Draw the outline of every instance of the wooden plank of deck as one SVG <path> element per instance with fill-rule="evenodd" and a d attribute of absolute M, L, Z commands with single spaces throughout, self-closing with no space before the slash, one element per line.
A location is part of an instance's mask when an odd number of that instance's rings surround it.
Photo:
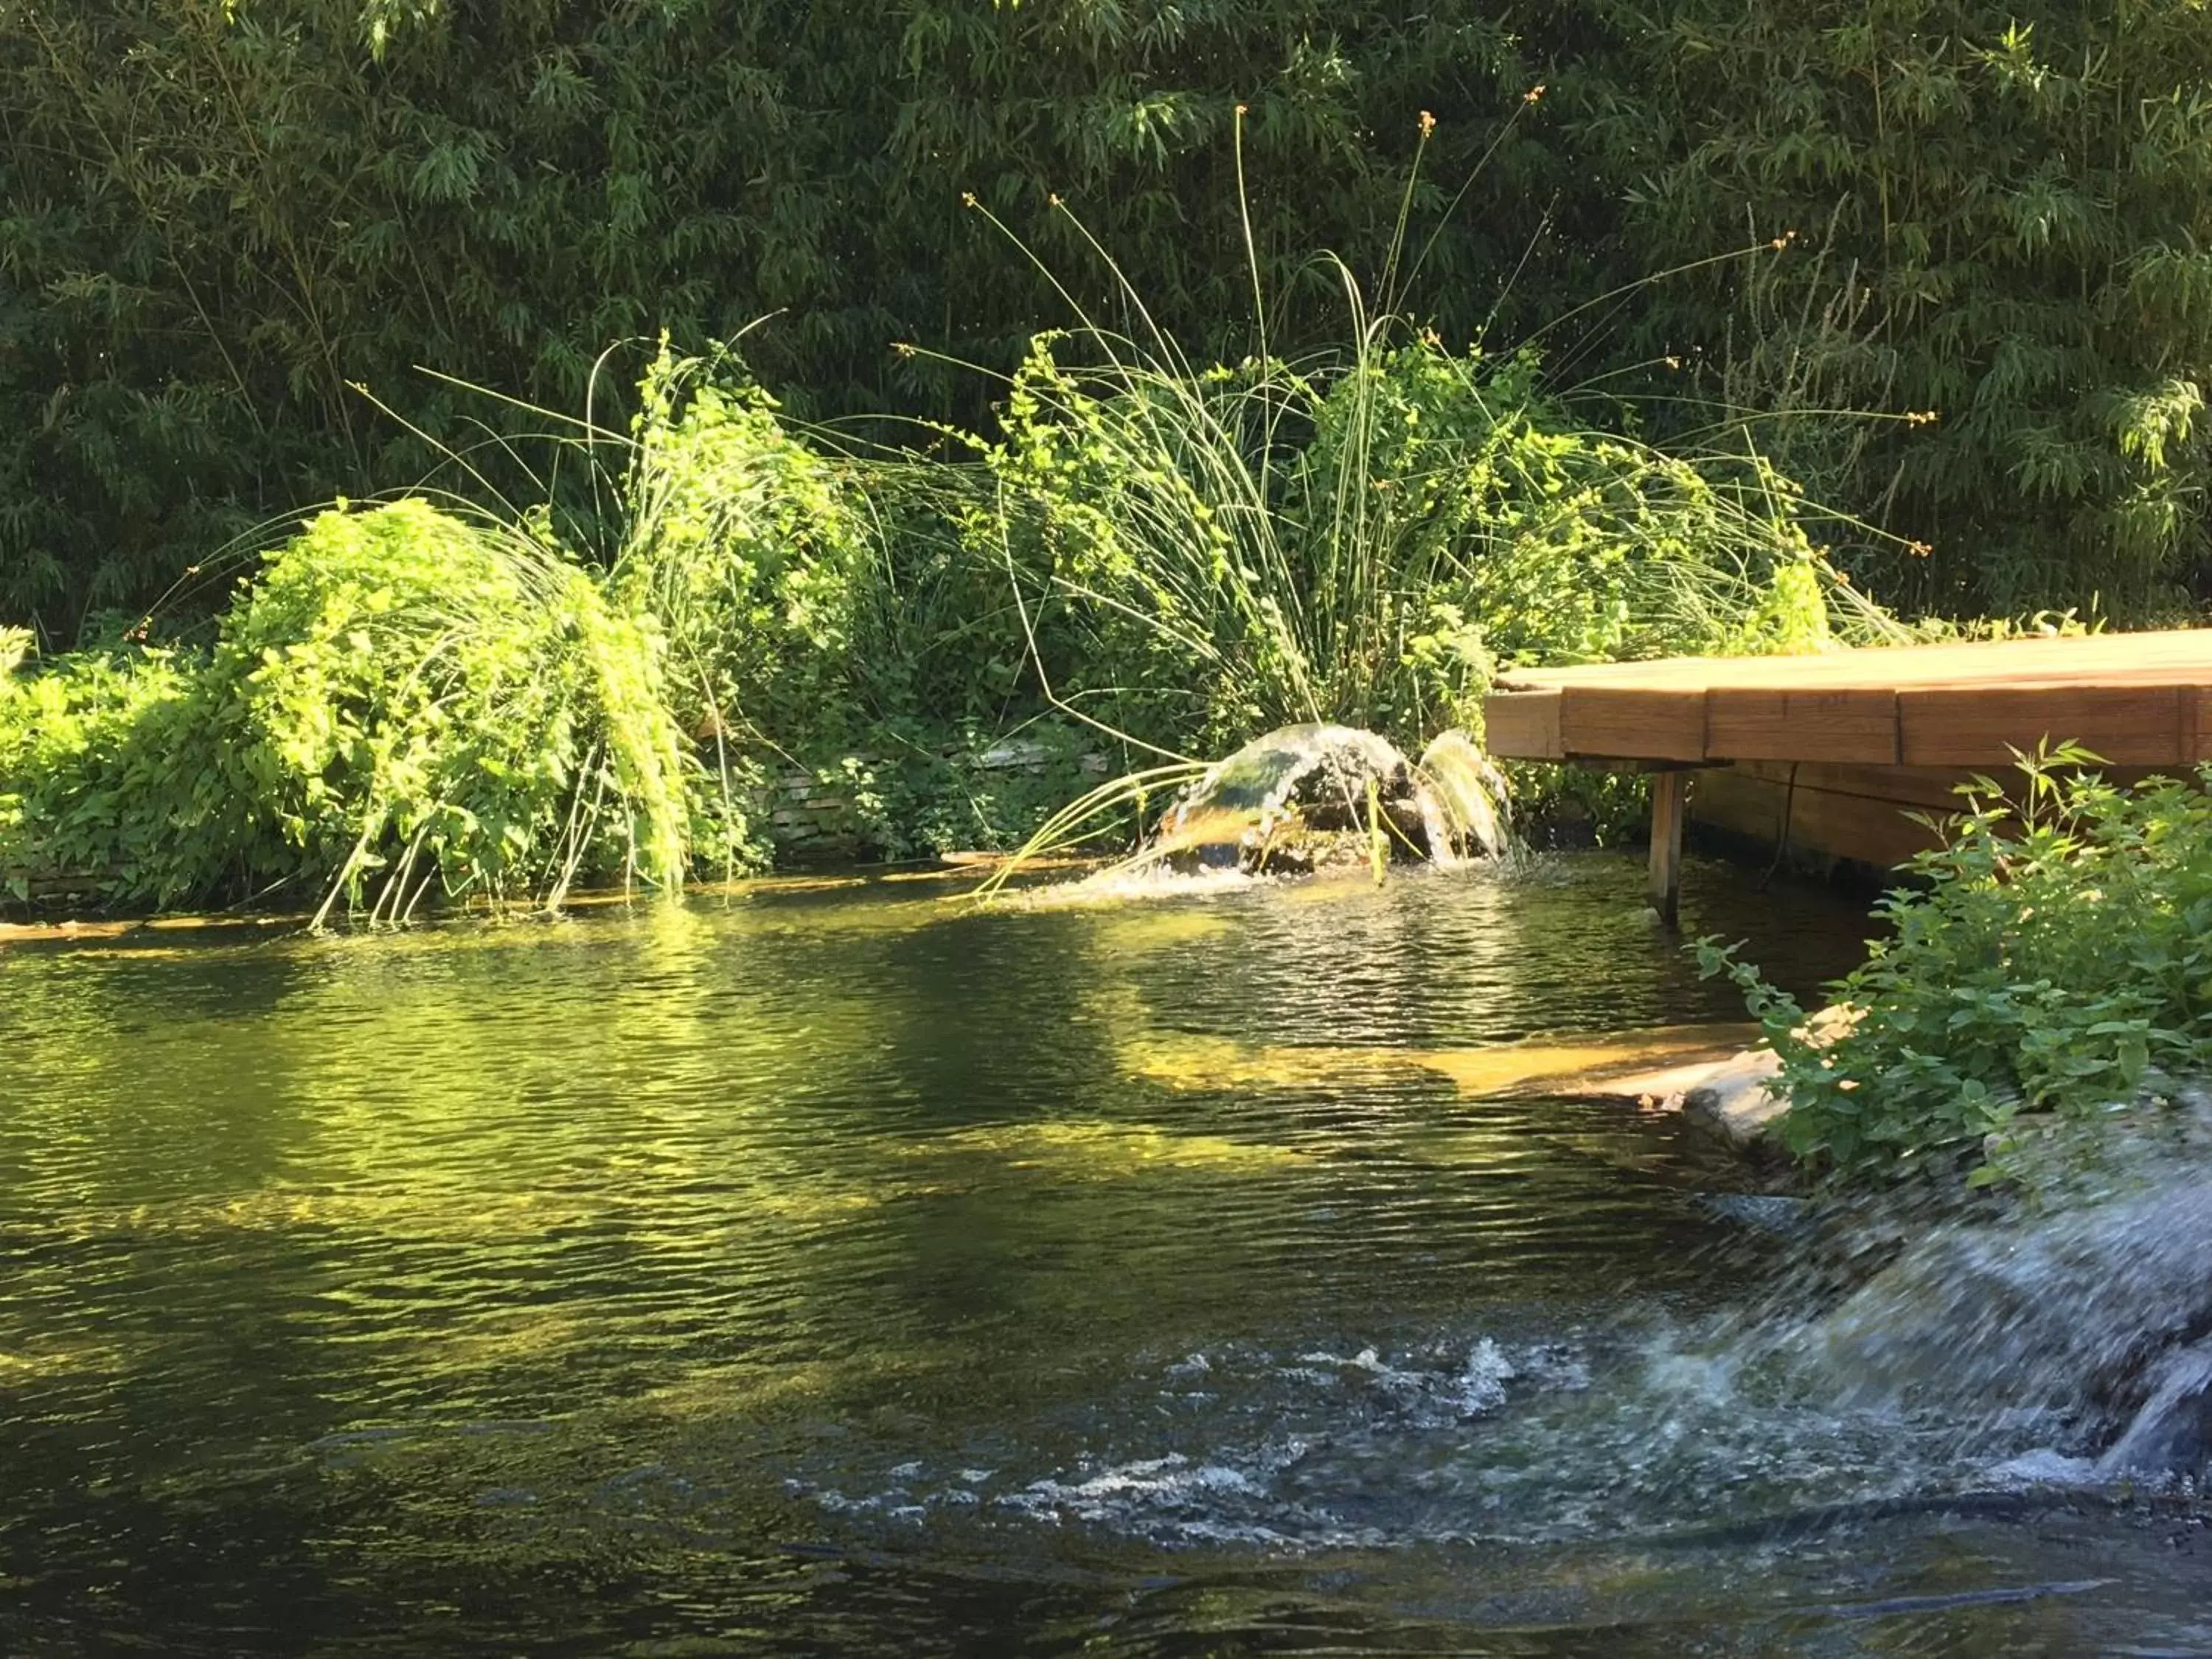
<path fill-rule="evenodd" d="M 2212 629 L 2175 629 L 2134 634 L 1969 642 L 1837 651 L 1790 656 L 1680 657 L 1556 668 L 1510 670 L 1500 676 L 1500 684 L 1516 686 L 1628 680 L 1715 684 L 1774 684 L 1778 676 L 1793 684 L 1815 679 L 1881 685 L 2023 674 L 2073 678 L 2106 672 L 2196 674 L 2212 659 Z"/>
<path fill-rule="evenodd" d="M 1839 762 L 1879 764 L 1898 764 L 1900 738 L 1897 693 L 1892 690 L 1854 687 L 1779 689 L 1745 687 L 1707 693 L 1705 756 L 1716 751 L 1740 760 L 1785 760 L 1802 758 L 1804 746 L 1812 743 L 1824 757 Z"/>
<path fill-rule="evenodd" d="M 2076 742 L 2113 764 L 2176 764 L 2185 759 L 2179 689 L 2168 686 L 2088 685 L 2061 683 L 2027 685 L 1985 682 L 1972 686 L 1903 687 L 1897 694 L 1901 761 L 1911 765 L 1975 764 L 2004 757 L 2008 748 L 2031 749 L 2039 738 Z"/>
<path fill-rule="evenodd" d="M 1494 691 L 1486 697 L 1485 706 L 1486 744 L 1492 754 L 1527 759 L 1559 760 L 1565 757 L 1560 742 L 1559 704 L 1563 695 L 1558 688 L 1539 688 L 1521 691 Z"/>
<path fill-rule="evenodd" d="M 1601 689 L 1571 684 L 1562 688 L 1560 714 L 1562 746 L 1570 754 L 1602 754 L 1692 763 L 1705 758 L 1705 708 L 1702 698 L 1670 688 L 1630 684 Z"/>

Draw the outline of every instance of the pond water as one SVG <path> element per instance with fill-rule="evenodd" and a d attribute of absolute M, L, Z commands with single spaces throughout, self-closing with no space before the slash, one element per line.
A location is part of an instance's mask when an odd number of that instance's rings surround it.
<path fill-rule="evenodd" d="M 1456 1051 L 1520 1038 L 1741 1018 L 1644 914 L 1634 863 L 1587 854 L 1522 872 L 1281 887 L 1102 908 L 962 908 L 925 884 L 756 890 L 551 922 L 459 923 L 385 936 L 9 947 L 0 967 L 0 1653 L 434 1655 L 2212 1652 L 2193 1523 L 2148 1506 L 1994 1491 L 1986 1471 L 2018 1448 L 1981 1418 L 1856 1404 L 1743 1358 L 1742 1328 L 1798 1268 L 1759 1207 L 1715 1198 L 1734 1174 L 1633 1108 L 1490 1091 Z M 1685 928 L 1728 933 L 1801 988 L 1850 965 L 1866 923 L 1838 900 L 1693 866 Z"/>

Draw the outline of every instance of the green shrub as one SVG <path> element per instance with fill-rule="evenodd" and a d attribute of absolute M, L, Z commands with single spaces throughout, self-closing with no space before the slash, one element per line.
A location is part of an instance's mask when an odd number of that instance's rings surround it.
<path fill-rule="evenodd" d="M 1035 714 L 1037 699 L 1023 652 L 1018 605 L 996 560 L 978 560 L 960 541 L 957 522 L 977 493 L 970 469 L 853 444 L 793 424 L 728 350 L 680 359 L 665 345 L 642 384 L 618 498 L 624 522 L 606 588 L 626 611 L 653 617 L 669 642 L 667 694 L 680 726 L 699 744 L 711 775 L 732 796 L 760 789 L 765 769 L 796 767 L 853 805 L 866 846 L 887 857 L 1020 842 L 1038 811 L 1028 769 L 975 769 L 972 761 Z M 1024 741 L 1052 751 L 1047 771 L 1073 778 L 1072 738 L 1048 723 Z"/>
<path fill-rule="evenodd" d="M 362 513 L 325 513 L 268 562 L 228 617 L 208 675 L 217 741 L 245 802 L 315 870 L 335 869 L 353 895 L 378 871 L 392 899 L 439 874 L 450 894 L 481 890 L 495 897 L 553 886 L 594 847 L 618 846 L 623 864 L 658 885 L 681 883 L 688 849 L 683 744 L 665 705 L 659 638 L 649 624 L 611 606 L 590 574 L 549 548 L 409 499 Z"/>
<path fill-rule="evenodd" d="M 27 901 L 41 878 L 116 897 L 158 902 L 183 890 L 182 851 L 228 811 L 231 781 L 216 773 L 201 733 L 206 712 L 194 664 L 167 652 L 148 651 L 121 657 L 87 654 L 67 658 L 34 672 L 0 672 L 0 882 L 13 900 Z M 206 858 L 218 861 L 228 849 L 210 847 Z"/>
<path fill-rule="evenodd" d="M 954 520 L 973 489 L 963 469 L 846 443 L 792 423 L 730 350 L 682 359 L 665 343 L 642 380 L 623 476 L 613 486 L 622 525 L 607 588 L 626 609 L 657 618 L 672 651 L 669 693 L 687 732 L 808 763 L 859 747 L 912 747 L 916 720 L 931 726 L 931 741 L 1005 710 L 1020 676 L 1018 613 L 995 560 L 979 566 L 959 545 Z"/>
<path fill-rule="evenodd" d="M 119 661 L 83 657 L 5 684 L 0 738 L 0 860 L 23 897 L 32 872 L 88 873 L 109 900 L 158 905 L 261 897 L 274 890 L 394 917 L 409 914 L 434 880 L 449 897 L 557 892 L 579 873 L 634 875 L 666 888 L 682 880 L 705 793 L 665 694 L 661 638 L 653 622 L 614 608 L 591 574 L 548 547 L 409 499 L 368 510 L 323 513 L 241 588 L 204 660 L 149 651 Z"/>
<path fill-rule="evenodd" d="M 2016 811 L 1992 780 L 1978 780 L 1946 845 L 1917 857 L 1908 867 L 1921 884 L 1890 893 L 1878 908 L 1892 935 L 1873 944 L 1869 961 L 1827 989 L 1850 1017 L 1813 1030 L 1798 1005 L 1711 939 L 1698 945 L 1705 970 L 1733 975 L 1783 1062 L 1785 1144 L 1816 1166 L 1842 1176 L 1884 1176 L 1993 1158 L 1978 1180 L 2006 1173 L 2008 1142 L 2051 1120 L 2087 1121 L 2212 1067 L 2212 799 L 2191 784 L 2162 780 L 2124 791 L 2092 775 L 2059 769 L 2092 757 L 2060 749 L 2024 763 Z"/>
<path fill-rule="evenodd" d="M 810 752 L 851 743 L 866 619 L 879 553 L 863 498 L 847 470 L 788 432 L 772 398 L 738 372 L 734 359 L 678 361 L 665 344 L 644 382 L 623 490 L 625 534 L 610 586 L 629 610 L 656 617 L 669 640 L 678 672 L 670 689 L 693 732 Z"/>

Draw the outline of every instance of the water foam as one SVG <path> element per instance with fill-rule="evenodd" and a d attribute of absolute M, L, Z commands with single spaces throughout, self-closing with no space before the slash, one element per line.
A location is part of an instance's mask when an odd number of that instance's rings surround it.
<path fill-rule="evenodd" d="M 2212 1425 L 2212 1194 L 2179 1178 L 2105 1203 L 2057 1213 L 1932 1224 L 1839 1297 L 1811 1263 L 1788 1294 L 1711 1322 L 1679 1327 L 1660 1317 L 1528 1342 L 1480 1331 L 1410 1344 L 1349 1341 L 1271 1349 L 1230 1345 L 1162 1358 L 1128 1383 L 1124 1421 L 1099 1423 L 1091 1447 L 1071 1456 L 1040 1444 L 992 1467 L 950 1462 L 937 1477 L 908 1462 L 872 1498 L 817 1494 L 825 1507 L 915 1520 L 965 1507 L 1012 1524 L 1091 1527 L 1173 1546 L 1237 1542 L 1298 1549 L 1474 1540 L 1524 1542 L 1644 1534 L 1847 1507 L 2044 1487 L 2191 1481 L 2204 1464 Z"/>

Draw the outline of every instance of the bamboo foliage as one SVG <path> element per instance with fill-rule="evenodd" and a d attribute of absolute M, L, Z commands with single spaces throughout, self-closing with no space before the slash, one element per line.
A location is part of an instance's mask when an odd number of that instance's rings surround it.
<path fill-rule="evenodd" d="M 608 343 L 670 332 L 680 350 L 698 351 L 772 313 L 746 354 L 801 416 L 889 411 L 984 420 L 977 380 L 890 349 L 911 339 L 950 357 L 1012 368 L 1032 331 L 1059 316 L 1048 289 L 960 208 L 968 191 L 1042 233 L 1045 255 L 1073 267 L 1046 208 L 1060 194 L 1139 273 L 1164 320 L 1196 343 L 1243 350 L 1249 293 L 1225 138 L 1237 104 L 1247 104 L 1254 237 L 1286 329 L 1328 291 L 1308 262 L 1316 246 L 1376 246 L 1400 198 L 1420 108 L 1445 119 L 1425 201 L 1436 212 L 1525 84 L 1506 8 L 1449 0 L 1412 24 L 1380 0 L 1221 0 L 1006 6 L 988 0 L 922 0 L 892 12 L 854 0 L 813 5 L 656 0 L 612 8 L 520 0 L 465 6 L 352 0 L 0 0 L 0 610 L 65 641 L 105 610 L 125 623 L 213 547 L 309 500 L 403 485 L 434 465 L 437 443 L 470 449 L 484 405 L 416 373 L 423 365 L 546 407 L 581 408 Z M 1471 331 L 1495 296 L 1482 276 L 1519 252 L 1541 216 L 1552 163 L 1531 126 L 1492 161 L 1480 211 L 1462 211 L 1429 261 Z M 527 489 L 495 449 L 477 458 L 501 489 Z M 410 432 L 350 390 L 358 382 L 407 418 Z M 633 382 L 638 358 L 603 384 Z"/>
<path fill-rule="evenodd" d="M 2194 0 L 1989 6 L 1974 0 L 1881 0 L 1875 5 L 1692 3 L 1636 11 L 1628 39 L 1658 95 L 1633 104 L 1622 91 L 1591 132 L 1617 155 L 1648 158 L 1630 194 L 1632 220 L 1656 258 L 1692 257 L 1724 241 L 1772 239 L 1788 250 L 1769 270 L 1728 269 L 1669 290 L 1675 302 L 1653 320 L 1668 349 L 1734 349 L 1732 388 L 1770 413 L 1791 413 L 1770 436 L 1775 453 L 1828 499 L 1851 502 L 1900 540 L 1861 542 L 1857 566 L 1890 599 L 1952 611 L 2098 605 L 2124 617 L 2172 606 L 2204 571 L 2208 456 L 2202 394 L 2212 351 L 2212 31 Z M 1899 417 L 1842 442 L 1821 409 L 1880 409 Z"/>
<path fill-rule="evenodd" d="M 1371 0 L 912 0 L 906 4 L 483 0 L 0 0 L 0 617 L 34 624 L 49 647 L 129 629 L 159 596 L 205 616 L 222 598 L 220 547 L 256 550 L 304 501 L 410 486 L 458 450 L 478 470 L 471 493 L 537 501 L 548 452 L 513 443 L 531 424 L 419 369 L 622 426 L 607 389 L 631 386 L 659 332 L 692 356 L 746 329 L 745 357 L 798 418 L 923 417 L 991 436 L 990 381 L 961 365 L 1012 372 L 1034 332 L 1071 321 L 1066 298 L 961 205 L 972 194 L 1108 325 L 1141 331 L 1060 198 L 1141 291 L 1154 320 L 1205 360 L 1299 356 L 1337 337 L 1340 289 L 1322 252 L 1341 254 L 1389 311 L 1416 313 L 1455 349 L 1541 337 L 1553 386 L 1654 392 L 1653 434 L 1711 441 L 1715 405 L 1840 515 L 1826 531 L 1853 576 L 1897 605 L 1960 612 L 2097 604 L 2118 617 L 2166 611 L 2212 586 L 2202 402 L 2212 301 L 2212 37 L 2196 0 L 1820 1 L 1440 0 L 1415 9 Z M 1407 204 L 1407 265 L 1379 280 Z M 1437 125 L 1415 176 L 1424 112 Z"/>

